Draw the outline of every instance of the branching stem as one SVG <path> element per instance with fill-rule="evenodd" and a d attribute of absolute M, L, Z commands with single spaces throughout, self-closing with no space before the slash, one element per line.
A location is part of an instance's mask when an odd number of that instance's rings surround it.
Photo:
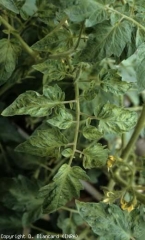
<path fill-rule="evenodd" d="M 12 34 L 16 37 L 21 44 L 24 50 L 36 61 L 38 57 L 38 54 L 29 47 L 29 46 L 22 38 L 16 30 L 17 29 L 14 29 L 1 15 L 0 17 L 0 21 L 11 33 Z"/>

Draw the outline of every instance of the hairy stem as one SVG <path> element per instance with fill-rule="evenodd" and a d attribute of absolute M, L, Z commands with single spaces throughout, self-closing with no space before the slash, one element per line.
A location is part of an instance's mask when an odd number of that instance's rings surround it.
<path fill-rule="evenodd" d="M 80 109 L 79 94 L 79 88 L 78 83 L 80 76 L 81 72 L 81 68 L 80 66 L 79 72 L 77 74 L 76 80 L 74 80 L 75 93 L 76 107 L 76 126 L 74 138 L 74 142 L 72 155 L 69 161 L 69 165 L 71 165 L 73 159 L 77 148 L 77 144 L 79 131 L 80 121 Z"/>
<path fill-rule="evenodd" d="M 119 186 L 121 186 L 129 189 L 128 183 L 123 179 L 121 177 L 118 171 L 116 171 L 115 175 L 114 173 L 114 178 L 115 182 L 119 184 Z M 133 191 L 136 196 L 138 200 L 139 201 L 144 204 L 145 204 L 145 195 L 142 194 L 135 190 L 135 188 L 131 187 L 130 187 Z"/>
<path fill-rule="evenodd" d="M 121 159 L 122 157 L 125 161 L 127 159 L 130 154 L 132 150 L 132 148 L 136 142 L 141 131 L 145 124 L 145 104 L 144 104 L 141 114 L 139 118 L 136 126 L 132 136 L 129 141 L 127 145 L 123 151 L 122 150 Z"/>
<path fill-rule="evenodd" d="M 144 31 L 145 31 L 145 27 L 138 22 L 132 18 L 114 9 L 110 7 L 107 7 L 105 8 L 111 12 L 113 12 L 121 16 L 125 19 L 133 23 L 138 27 Z"/>

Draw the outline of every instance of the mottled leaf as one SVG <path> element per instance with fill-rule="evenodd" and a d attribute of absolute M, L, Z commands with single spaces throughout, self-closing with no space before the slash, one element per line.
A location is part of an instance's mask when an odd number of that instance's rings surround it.
<path fill-rule="evenodd" d="M 108 103 L 104 105 L 98 105 L 98 107 L 96 107 L 94 113 L 98 120 L 100 120 L 99 123 L 99 129 L 104 131 L 109 132 L 121 133 L 126 132 L 130 130 L 134 127 L 137 122 L 137 114 L 134 112 L 124 108 L 118 107 L 112 104 Z"/>
<path fill-rule="evenodd" d="M 50 82 L 54 81 L 58 80 L 56 81 L 62 80 L 65 76 L 66 72 L 64 71 L 66 70 L 65 67 L 64 63 L 60 61 L 56 60 L 47 60 L 44 62 L 40 63 L 36 65 L 33 65 L 33 68 L 43 73 L 44 74 L 43 81 L 43 82 L 45 85 L 50 83 Z"/>
<path fill-rule="evenodd" d="M 61 90 L 56 84 L 54 87 L 49 86 L 45 86 L 43 90 L 43 95 L 41 95 L 38 93 L 34 91 L 27 91 L 24 93 L 19 95 L 17 99 L 8 107 L 2 112 L 3 117 L 4 116 L 23 115 L 27 115 L 27 114 L 33 117 L 39 117 L 48 116 L 51 112 L 53 108 L 59 105 L 61 105 L 61 101 L 65 100 L 64 99 L 64 94 Z"/>
<path fill-rule="evenodd" d="M 107 240 L 130 240 L 131 238 L 130 226 L 128 220 L 127 212 L 123 212 L 117 205 L 113 204 L 108 205 L 102 202 L 98 203 L 85 203 L 77 201 L 76 200 L 76 204 L 79 212 L 82 218 L 90 225 L 92 229 L 97 235 L 101 237 L 100 240 L 105 240 L 107 235 Z"/>
<path fill-rule="evenodd" d="M 105 92 L 109 92 L 108 91 L 114 94 L 119 95 L 125 94 L 127 91 L 133 87 L 132 83 L 124 82 L 126 81 L 121 81 L 120 76 L 116 73 L 114 71 L 110 71 L 105 77 L 102 82 L 100 86 L 101 86 L 101 87 Z"/>
<path fill-rule="evenodd" d="M 47 120 L 47 122 L 51 124 L 53 126 L 55 126 L 59 128 L 60 129 L 65 129 L 70 127 L 72 123 L 73 119 L 72 113 L 71 115 L 65 108 L 60 108 L 58 113 L 52 118 Z"/>
<path fill-rule="evenodd" d="M 72 156 L 73 152 L 74 151 L 70 148 L 66 148 L 68 149 L 64 149 L 61 154 L 65 157 L 67 158 Z"/>
<path fill-rule="evenodd" d="M 73 198 L 75 197 L 79 197 L 80 193 L 80 190 L 84 189 L 81 183 L 80 180 L 88 180 L 88 176 L 86 174 L 84 170 L 77 166 L 71 167 L 69 165 L 66 164 L 62 165 L 57 174 L 53 177 L 53 182 L 45 186 L 40 189 L 40 195 L 39 193 L 40 198 L 44 198 L 43 209 L 44 207 L 44 212 L 50 213 L 60 208 Z"/>
<path fill-rule="evenodd" d="M 15 68 L 19 54 L 21 49 L 19 43 L 14 40 L 11 40 L 4 38 L 0 40 L 0 50 L 1 54 L 0 61 L 0 85 L 1 85 L 6 82 L 6 81 L 11 75 L 15 69 Z"/>
<path fill-rule="evenodd" d="M 58 151 L 60 146 L 65 146 L 68 142 L 64 135 L 56 128 L 51 128 L 47 127 L 49 128 L 45 130 L 36 130 L 34 133 L 28 140 L 21 144 L 16 147 L 16 151 L 21 152 L 29 153 L 30 154 L 40 156 L 42 157 L 47 156 L 55 156 L 55 155 Z"/>
<path fill-rule="evenodd" d="M 92 140 L 99 140 L 103 135 L 96 127 L 89 125 L 91 126 L 88 126 L 84 127 L 82 132 L 84 137 L 87 139 Z"/>
<path fill-rule="evenodd" d="M 102 167 L 106 164 L 108 157 L 108 149 L 105 149 L 105 146 L 102 146 L 102 145 L 98 143 L 92 146 L 93 145 L 91 145 L 84 149 L 83 152 L 84 156 L 83 163 L 84 168 L 89 169 L 98 167 Z"/>
<path fill-rule="evenodd" d="M 94 34 L 90 34 L 86 46 L 82 51 L 80 55 L 80 60 L 89 62 L 94 61 L 101 60 L 106 57 L 110 57 L 110 56 L 114 55 L 118 57 L 120 56 L 123 50 L 128 42 L 131 42 L 131 37 L 132 27 L 131 23 L 125 20 L 122 21 L 120 21 L 114 25 L 110 25 L 108 22 L 106 23 L 97 24 L 96 28 L 95 26 L 95 32 Z"/>

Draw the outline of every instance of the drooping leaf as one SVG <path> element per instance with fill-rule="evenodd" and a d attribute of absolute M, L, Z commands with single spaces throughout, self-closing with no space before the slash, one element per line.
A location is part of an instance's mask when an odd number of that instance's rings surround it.
<path fill-rule="evenodd" d="M 46 60 L 45 62 L 37 64 L 38 65 L 33 65 L 33 68 L 43 73 L 44 75 L 43 79 L 43 83 L 44 85 L 48 84 L 53 81 L 58 81 L 62 80 L 65 76 L 66 72 L 65 71 L 65 66 L 63 62 L 56 60 Z"/>
<path fill-rule="evenodd" d="M 126 81 L 121 81 L 120 76 L 116 73 L 114 71 L 110 71 L 105 77 L 102 82 L 100 86 L 101 86 L 101 87 L 105 92 L 109 92 L 108 91 L 112 93 L 117 95 L 121 95 L 125 93 L 133 86 L 132 83 L 124 82 Z"/>
<path fill-rule="evenodd" d="M 145 44 L 143 39 L 143 42 L 138 48 L 133 55 L 132 55 L 127 59 L 122 61 L 120 65 L 119 66 L 119 72 L 122 77 L 122 79 L 125 79 L 137 83 L 137 86 L 139 91 L 143 91 L 145 88 L 145 83 L 144 76 L 145 72 L 144 68 L 145 60 Z"/>
<path fill-rule="evenodd" d="M 60 108 L 58 114 L 52 118 L 47 120 L 47 122 L 51 124 L 53 126 L 55 126 L 59 128 L 60 129 L 64 129 L 69 128 L 72 124 L 73 118 L 72 114 L 68 112 L 65 108 Z"/>
<path fill-rule="evenodd" d="M 0 85 L 1 85 L 6 82 L 6 80 L 10 77 L 14 70 L 17 62 L 17 59 L 19 55 L 21 49 L 19 43 L 14 40 L 11 40 L 4 38 L 0 40 L 0 50 L 1 54 L 0 61 Z"/>
<path fill-rule="evenodd" d="M 13 215 L 11 214 L 12 215 L 5 214 L 1 214 L 0 219 L 0 231 L 8 230 L 7 231 L 8 234 L 9 230 L 11 231 L 10 233 L 14 232 L 13 231 L 13 229 L 21 229 L 22 227 L 22 222 L 21 217 L 16 215 L 14 217 L 14 213 Z M 4 236 L 6 236 L 5 234 Z"/>
<path fill-rule="evenodd" d="M 34 133 L 28 140 L 21 144 L 16 147 L 16 151 L 21 152 L 30 153 L 28 154 L 36 155 L 41 157 L 48 156 L 55 156 L 57 153 L 58 155 L 59 147 L 64 146 L 68 143 L 68 142 L 64 135 L 56 128 L 51 128 L 47 127 L 49 128 L 45 130 L 36 130 Z"/>
<path fill-rule="evenodd" d="M 77 208 L 81 216 L 89 225 L 92 228 L 93 232 L 99 236 L 101 240 L 106 240 L 106 236 L 107 236 L 107 240 L 131 240 L 129 239 L 143 240 L 144 238 L 145 230 L 144 226 L 145 222 L 143 218 L 143 215 L 140 214 L 140 210 L 138 209 L 133 210 L 129 215 L 127 211 L 125 211 L 121 210 L 117 205 L 113 204 L 109 204 L 109 205 L 102 202 L 98 203 L 86 203 L 76 200 L 76 202 Z"/>
<path fill-rule="evenodd" d="M 84 127 L 82 132 L 84 137 L 87 139 L 92 140 L 96 140 L 96 141 L 100 139 L 103 135 L 96 127 L 89 125 L 91 126 L 88 126 Z"/>
<path fill-rule="evenodd" d="M 8 107 L 2 112 L 3 117 L 4 116 L 23 115 L 27 115 L 27 114 L 33 117 L 39 117 L 48 116 L 53 108 L 59 105 L 61 105 L 61 101 L 65 100 L 64 99 L 64 94 L 61 90 L 56 84 L 54 87 L 49 86 L 45 86 L 43 90 L 43 95 L 41 95 L 38 93 L 34 91 L 27 91 L 24 93 L 19 95 L 17 99 Z"/>
<path fill-rule="evenodd" d="M 85 48 L 82 51 L 80 55 L 80 60 L 85 62 L 86 61 L 90 62 L 93 61 L 101 60 L 106 57 L 110 57 L 112 55 L 119 57 L 128 42 L 131 42 L 131 38 L 132 26 L 129 21 L 124 20 L 120 21 L 114 25 L 110 25 L 108 22 L 106 23 L 97 24 L 96 28 L 95 26 L 95 33 L 90 35 Z"/>
<path fill-rule="evenodd" d="M 23 212 L 24 210 L 27 211 L 31 210 L 37 206 L 38 207 L 42 202 L 38 199 L 36 198 L 39 187 L 38 183 L 37 182 L 33 182 L 27 178 L 21 175 L 19 175 L 18 178 L 11 179 L 11 180 L 13 183 L 8 192 L 9 193 L 5 195 L 3 199 L 4 205 L 11 209 Z"/>
<path fill-rule="evenodd" d="M 107 235 L 107 240 L 129 240 L 131 239 L 131 235 L 130 228 L 127 216 L 127 212 L 123 212 L 117 205 L 113 204 L 108 205 L 102 202 L 98 203 L 85 203 L 77 201 L 76 202 L 77 208 L 79 212 L 82 217 L 91 227 L 94 232 L 95 233 L 99 236 L 101 240 L 105 240 Z"/>
<path fill-rule="evenodd" d="M 71 167 L 69 165 L 65 164 L 63 165 L 62 165 L 58 172 L 54 177 L 53 179 L 53 183 L 51 183 L 41 188 L 39 196 L 44 199 L 43 208 L 44 208 L 44 212 L 48 212 L 49 213 L 54 211 L 60 208 L 73 198 L 75 197 L 79 197 L 80 192 L 83 188 L 82 183 L 81 185 L 80 179 L 84 180 L 88 180 L 88 176 L 86 174 L 84 170 L 77 166 Z"/>
<path fill-rule="evenodd" d="M 104 105 L 103 106 L 99 105 L 95 109 L 94 113 L 98 120 L 100 120 L 99 123 L 99 129 L 108 132 L 121 133 L 126 132 L 130 130 L 134 127 L 137 122 L 137 114 L 134 112 L 124 108 L 121 108 L 109 103 L 108 103 Z"/>
<path fill-rule="evenodd" d="M 15 1 L 11 0 L 0 0 L 0 5 L 1 5 L 7 9 L 17 14 L 19 13 L 19 11 L 15 3 Z"/>
<path fill-rule="evenodd" d="M 108 149 L 105 149 L 105 146 L 103 146 L 99 143 L 96 144 L 92 146 L 91 145 L 84 149 L 83 152 L 84 156 L 83 163 L 84 168 L 89 169 L 98 167 L 102 167 L 106 164 L 108 157 Z"/>
<path fill-rule="evenodd" d="M 29 226 L 34 222 L 39 219 L 42 215 L 42 208 L 41 204 L 37 204 L 30 209 L 30 210 L 25 212 L 22 217 L 22 223 L 23 227 L 27 227 Z"/>

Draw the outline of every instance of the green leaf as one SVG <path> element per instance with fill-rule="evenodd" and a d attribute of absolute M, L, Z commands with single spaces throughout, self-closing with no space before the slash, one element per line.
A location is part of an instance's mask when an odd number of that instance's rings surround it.
<path fill-rule="evenodd" d="M 29 226 L 34 222 L 39 219 L 42 215 L 42 207 L 40 203 L 38 206 L 38 204 L 34 206 L 30 209 L 32 210 L 27 211 L 23 214 L 22 221 L 22 223 L 23 227 L 27 227 Z"/>
<path fill-rule="evenodd" d="M 108 73 L 103 80 L 100 86 L 101 86 L 101 87 L 105 92 L 109 92 L 108 91 L 112 93 L 117 95 L 121 95 L 125 93 L 133 86 L 132 83 L 130 83 L 123 81 L 120 80 L 120 76 L 115 72 L 113 71 L 109 71 Z"/>
<path fill-rule="evenodd" d="M 17 62 L 18 56 L 20 52 L 21 49 L 19 43 L 15 40 L 11 40 L 3 38 L 3 39 L 0 40 L 0 50 L 1 54 L 0 63 L 0 85 L 1 85 L 7 81 L 7 80 L 11 75 L 15 69 L 16 64 Z"/>
<path fill-rule="evenodd" d="M 60 215 L 58 220 L 57 225 L 61 230 L 62 228 L 63 233 L 66 234 L 74 234 L 76 233 L 76 229 L 77 227 L 74 222 L 71 216 L 71 218 L 64 218 L 60 216 L 62 215 Z"/>
<path fill-rule="evenodd" d="M 8 194 L 5 195 L 3 199 L 4 205 L 11 209 L 22 212 L 25 211 L 30 211 L 42 204 L 42 202 L 41 200 L 36 198 L 39 187 L 38 183 L 37 182 L 33 182 L 27 178 L 21 175 L 19 175 L 18 178 L 11 179 L 11 180 L 13 183 L 9 190 Z"/>
<path fill-rule="evenodd" d="M 131 111 L 128 110 L 124 108 L 118 107 L 115 105 L 108 103 L 104 105 L 98 105 L 100 106 L 96 107 L 94 113 L 98 120 L 100 120 L 99 123 L 99 129 L 104 131 L 109 132 L 120 133 L 127 132 L 132 129 L 135 125 L 137 121 L 137 115 L 135 112 Z"/>
<path fill-rule="evenodd" d="M 43 90 L 43 95 L 41 95 L 38 93 L 34 91 L 27 91 L 24 93 L 19 95 L 17 99 L 8 107 L 2 112 L 3 117 L 4 116 L 23 115 L 27 115 L 27 114 L 33 117 L 40 117 L 47 116 L 50 114 L 51 114 L 52 109 L 59 105 L 61 105 L 61 101 L 65 100 L 64 99 L 64 94 L 61 90 L 56 84 L 54 87 L 49 86 L 45 86 Z"/>
<path fill-rule="evenodd" d="M 101 144 L 98 143 L 93 146 L 90 145 L 90 146 L 83 150 L 84 155 L 83 164 L 84 168 L 89 169 L 98 167 L 102 167 L 106 164 L 108 157 L 108 149 L 103 149 L 106 147 L 101 145 Z"/>
<path fill-rule="evenodd" d="M 14 1 L 12 0 L 0 0 L 0 5 L 1 5 L 7 9 L 17 14 L 19 13 L 19 11 Z"/>
<path fill-rule="evenodd" d="M 96 127 L 92 126 L 87 126 L 85 127 L 84 127 L 82 132 L 84 137 L 89 140 L 96 140 L 96 141 L 100 139 L 100 137 L 101 139 L 103 135 Z"/>
<path fill-rule="evenodd" d="M 13 231 L 11 230 L 15 229 L 15 232 L 17 228 L 18 229 L 20 230 L 22 227 L 22 222 L 21 217 L 17 216 L 11 215 L 4 214 L 3 216 L 1 213 L 0 220 L 0 231 L 8 230 L 7 231 L 8 234 L 9 230 Z M 6 236 L 5 234 L 4 236 Z"/>
<path fill-rule="evenodd" d="M 92 229 L 97 235 L 101 237 L 100 239 L 102 240 L 106 240 L 106 236 L 107 236 L 107 240 L 130 240 L 131 238 L 130 226 L 128 220 L 130 220 L 126 217 L 128 216 L 127 212 L 123 212 L 117 205 L 112 204 L 108 205 L 102 202 L 98 203 L 85 203 L 77 201 L 76 202 L 77 208 L 82 218 L 90 225 Z"/>
<path fill-rule="evenodd" d="M 65 164 L 63 165 L 62 165 L 58 172 L 54 177 L 53 179 L 53 183 L 49 183 L 51 184 L 45 186 L 40 189 L 40 194 L 38 195 L 42 198 L 45 198 L 43 204 L 44 212 L 50 213 L 60 208 L 73 198 L 75 197 L 79 197 L 80 193 L 80 192 L 83 188 L 82 184 L 81 184 L 80 180 L 88 180 L 88 176 L 86 174 L 84 170 L 77 166 L 71 167 L 69 165 Z"/>
<path fill-rule="evenodd" d="M 74 151 L 70 148 L 66 148 L 68 149 L 63 150 L 61 154 L 65 157 L 67 158 L 72 156 L 73 152 Z"/>
<path fill-rule="evenodd" d="M 64 71 L 66 71 L 64 63 L 60 61 L 56 60 L 46 60 L 45 62 L 37 64 L 38 65 L 33 65 L 33 68 L 43 73 L 44 74 L 45 74 L 43 79 L 43 83 L 44 85 L 48 84 L 53 81 L 58 81 L 62 80 L 65 76 L 66 72 Z"/>
<path fill-rule="evenodd" d="M 71 114 L 64 108 L 60 108 L 59 110 L 59 114 L 58 112 L 55 117 L 52 118 L 47 120 L 47 122 L 51 124 L 53 126 L 55 126 L 59 128 L 60 129 L 64 129 L 69 128 L 72 124 L 73 118 L 72 114 Z"/>
<path fill-rule="evenodd" d="M 106 57 L 111 57 L 109 56 L 114 55 L 118 57 L 120 56 L 127 43 L 132 41 L 131 40 L 132 26 L 130 22 L 123 20 L 124 21 L 120 21 L 114 25 L 110 25 L 108 22 L 106 23 L 97 24 L 96 28 L 95 26 L 95 33 L 90 35 L 85 48 L 82 51 L 80 55 L 80 60 L 85 62 L 86 61 L 91 62 L 89 61 L 94 61 L 101 60 Z"/>
<path fill-rule="evenodd" d="M 64 146 L 68 143 L 67 139 L 65 137 L 58 129 L 53 127 L 53 128 L 48 127 L 48 129 L 44 130 L 36 130 L 34 133 L 28 140 L 21 144 L 16 147 L 16 151 L 21 152 L 30 153 L 28 154 L 36 155 L 41 157 L 48 156 L 54 156 L 58 153 L 59 147 Z"/>

